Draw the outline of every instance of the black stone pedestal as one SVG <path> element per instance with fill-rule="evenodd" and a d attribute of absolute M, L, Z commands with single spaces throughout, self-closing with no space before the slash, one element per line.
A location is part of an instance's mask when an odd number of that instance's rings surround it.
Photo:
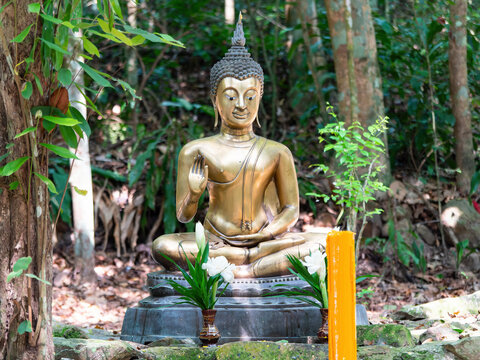
<path fill-rule="evenodd" d="M 215 307 L 217 311 L 215 323 L 221 335 L 219 343 L 235 341 L 258 340 L 264 340 L 275 341 L 284 339 L 290 342 L 306 342 L 308 336 L 315 336 L 321 323 L 321 316 L 319 308 L 291 298 L 281 297 L 264 297 L 263 294 L 278 292 L 279 288 L 274 285 L 283 284 L 287 286 L 307 287 L 306 283 L 293 276 L 280 276 L 282 277 L 247 279 L 236 279 L 218 301 Z M 182 339 L 187 338 L 197 339 L 202 323 L 201 310 L 188 304 L 175 305 L 180 299 L 165 280 L 170 278 L 182 282 L 182 277 L 166 273 L 157 272 L 148 274 L 147 284 L 150 290 L 150 296 L 140 301 L 138 306 L 127 309 L 122 328 L 121 339 L 141 343 L 147 343 L 167 337 Z M 357 308 L 357 324 L 360 324 L 358 319 L 363 319 L 361 324 L 367 324 L 365 308 Z"/>

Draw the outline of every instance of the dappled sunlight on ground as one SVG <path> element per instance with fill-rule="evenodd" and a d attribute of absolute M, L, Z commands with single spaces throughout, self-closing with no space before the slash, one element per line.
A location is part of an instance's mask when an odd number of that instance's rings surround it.
<path fill-rule="evenodd" d="M 55 255 L 54 264 L 53 315 L 53 319 L 60 322 L 85 327 L 97 327 L 120 332 L 126 309 L 137 304 L 140 300 L 148 296 L 146 288 L 146 274 L 152 271 L 159 271 L 161 267 L 145 260 L 140 264 L 134 264 L 130 261 L 122 261 L 118 259 L 113 259 L 113 256 L 97 256 L 97 265 L 95 269 L 99 280 L 96 288 L 86 284 L 76 284 L 72 276 L 71 270 L 62 259 Z"/>

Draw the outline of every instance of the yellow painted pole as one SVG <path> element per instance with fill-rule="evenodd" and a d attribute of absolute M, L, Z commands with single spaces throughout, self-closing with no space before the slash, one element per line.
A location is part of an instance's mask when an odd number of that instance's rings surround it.
<path fill-rule="evenodd" d="M 329 360 L 357 360 L 357 355 L 355 312 L 356 308 L 355 271 L 355 250 L 354 233 L 347 231 L 331 231 L 327 237 L 328 284 L 328 314 Z"/>

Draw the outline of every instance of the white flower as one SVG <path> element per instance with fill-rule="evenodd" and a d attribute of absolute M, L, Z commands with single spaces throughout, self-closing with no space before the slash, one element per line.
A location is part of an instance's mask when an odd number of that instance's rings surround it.
<path fill-rule="evenodd" d="M 234 277 L 233 272 L 235 268 L 235 265 L 229 263 L 225 256 L 220 256 L 213 258 L 208 258 L 207 262 L 202 265 L 202 269 L 207 270 L 208 276 L 214 276 L 220 273 L 225 282 L 229 283 L 233 281 Z"/>
<path fill-rule="evenodd" d="M 323 281 L 325 279 L 326 275 L 326 268 L 325 263 L 326 253 L 322 253 L 318 250 L 316 250 L 309 256 L 305 256 L 305 261 L 301 261 L 303 265 L 307 267 L 309 273 L 312 274 L 316 272 L 319 274 L 319 278 Z"/>
<path fill-rule="evenodd" d="M 199 222 L 197 222 L 195 228 L 195 237 L 198 249 L 201 251 L 202 251 L 205 246 L 206 241 L 205 238 L 205 233 L 203 225 Z"/>

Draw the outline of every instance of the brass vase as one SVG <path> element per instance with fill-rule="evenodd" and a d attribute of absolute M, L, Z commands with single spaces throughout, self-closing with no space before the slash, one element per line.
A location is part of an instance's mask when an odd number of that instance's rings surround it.
<path fill-rule="evenodd" d="M 317 333 L 317 336 L 319 343 L 328 343 L 328 308 L 321 308 L 320 310 L 322 318 L 322 323 Z"/>
<path fill-rule="evenodd" d="M 202 310 L 203 322 L 203 326 L 200 332 L 199 338 L 201 341 L 203 346 L 211 346 L 216 344 L 220 338 L 220 334 L 215 324 L 214 323 L 217 310 L 213 309 L 208 309 L 206 310 Z"/>

